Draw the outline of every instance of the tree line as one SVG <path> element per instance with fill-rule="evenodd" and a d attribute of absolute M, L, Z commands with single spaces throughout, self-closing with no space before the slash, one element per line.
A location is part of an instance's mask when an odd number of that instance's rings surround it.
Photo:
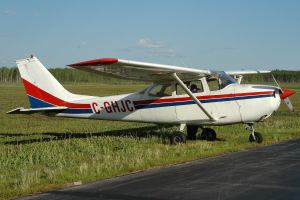
<path fill-rule="evenodd" d="M 99 74 L 91 73 L 79 70 L 67 68 L 53 68 L 48 70 L 61 82 L 78 82 L 83 83 L 81 82 L 92 83 L 107 83 L 114 84 L 135 83 L 142 83 L 137 81 L 127 80 L 109 77 Z M 300 83 L 300 71 L 275 70 L 272 73 L 278 82 L 295 83 Z M 15 67 L 10 68 L 6 67 L 0 67 L 0 83 L 16 83 L 21 81 L 19 72 L 17 68 Z M 245 75 L 243 82 L 273 82 L 273 77 L 269 74 L 260 74 L 256 75 Z"/>
<path fill-rule="evenodd" d="M 107 83 L 114 84 L 135 83 L 140 83 L 140 82 L 132 80 L 119 79 L 117 78 L 105 76 L 101 74 L 93 73 L 88 72 L 69 68 L 51 68 L 49 70 L 58 81 L 66 83 L 66 82 L 95 83 Z M 1 67 L 0 70 L 0 83 L 17 83 L 21 81 L 20 75 L 18 69 L 15 67 L 10 68 L 6 67 Z"/>

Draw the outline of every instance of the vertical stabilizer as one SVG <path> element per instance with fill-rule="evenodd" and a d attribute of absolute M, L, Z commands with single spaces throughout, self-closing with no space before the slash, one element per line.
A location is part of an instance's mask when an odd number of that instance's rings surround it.
<path fill-rule="evenodd" d="M 65 89 L 55 78 L 43 65 L 37 58 L 32 56 L 32 57 L 25 59 L 18 60 L 16 61 L 18 69 L 19 69 L 24 86 L 30 102 L 31 108 L 36 108 L 49 107 L 59 105 L 61 105 L 73 95 Z"/>

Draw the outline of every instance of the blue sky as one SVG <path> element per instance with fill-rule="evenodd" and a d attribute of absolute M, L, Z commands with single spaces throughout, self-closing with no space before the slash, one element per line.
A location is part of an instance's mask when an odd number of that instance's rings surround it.
<path fill-rule="evenodd" d="M 22 0 L 0 0 L 0 66 L 14 66 L 14 60 L 34 54 L 48 67 L 64 66 L 71 63 L 84 60 L 105 57 L 111 57 L 207 69 L 225 70 L 246 69 L 275 69 L 273 68 L 300 70 L 300 1 L 294 0 L 221 0 L 194 1 L 156 0 L 147 1 L 139 0 L 112 0 L 108 1 L 94 0 L 59 0 Z"/>

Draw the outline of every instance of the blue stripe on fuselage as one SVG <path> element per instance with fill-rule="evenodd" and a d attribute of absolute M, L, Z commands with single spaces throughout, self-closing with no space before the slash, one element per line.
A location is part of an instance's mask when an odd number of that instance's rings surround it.
<path fill-rule="evenodd" d="M 61 113 L 72 114 L 86 114 L 93 113 L 92 109 L 75 109 L 69 108 L 71 109 L 67 109 Z"/>
<path fill-rule="evenodd" d="M 196 103 L 192 100 L 187 100 L 189 101 L 170 102 L 162 103 L 158 103 L 139 105 L 135 105 L 135 109 L 140 109 L 155 108 L 173 106 L 178 106 L 195 104 Z M 225 98 L 205 99 L 200 100 L 201 103 L 205 103 L 222 102 L 238 100 L 252 99 L 259 98 L 271 97 L 274 95 L 272 94 L 267 94 L 265 95 L 245 96 L 241 96 Z M 32 108 L 51 107 L 53 107 L 53 105 L 30 96 L 29 97 L 30 103 Z M 76 109 L 72 108 L 69 108 L 64 111 L 61 113 L 70 114 L 91 114 L 93 113 L 92 109 L 79 109 L 81 108 Z"/>
<path fill-rule="evenodd" d="M 240 96 L 227 98 L 211 99 L 205 99 L 199 101 L 202 103 L 206 103 L 221 102 L 237 100 L 251 99 L 258 98 L 272 97 L 274 95 L 272 94 L 268 94 L 264 95 L 248 96 Z M 138 109 L 154 108 L 161 107 L 174 106 L 189 105 L 194 104 L 196 103 L 192 100 L 187 100 L 189 101 L 176 102 L 172 102 L 162 103 L 152 104 L 136 105 L 135 108 Z"/>

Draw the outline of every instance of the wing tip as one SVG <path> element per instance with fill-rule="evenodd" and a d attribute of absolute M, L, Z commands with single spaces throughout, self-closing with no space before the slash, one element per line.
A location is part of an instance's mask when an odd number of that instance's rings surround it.
<path fill-rule="evenodd" d="M 71 64 L 70 64 L 66 66 L 75 67 L 85 66 L 92 65 L 103 65 L 112 64 L 118 62 L 118 59 L 116 58 L 99 58 L 101 59 L 97 59 L 85 61 Z"/>

